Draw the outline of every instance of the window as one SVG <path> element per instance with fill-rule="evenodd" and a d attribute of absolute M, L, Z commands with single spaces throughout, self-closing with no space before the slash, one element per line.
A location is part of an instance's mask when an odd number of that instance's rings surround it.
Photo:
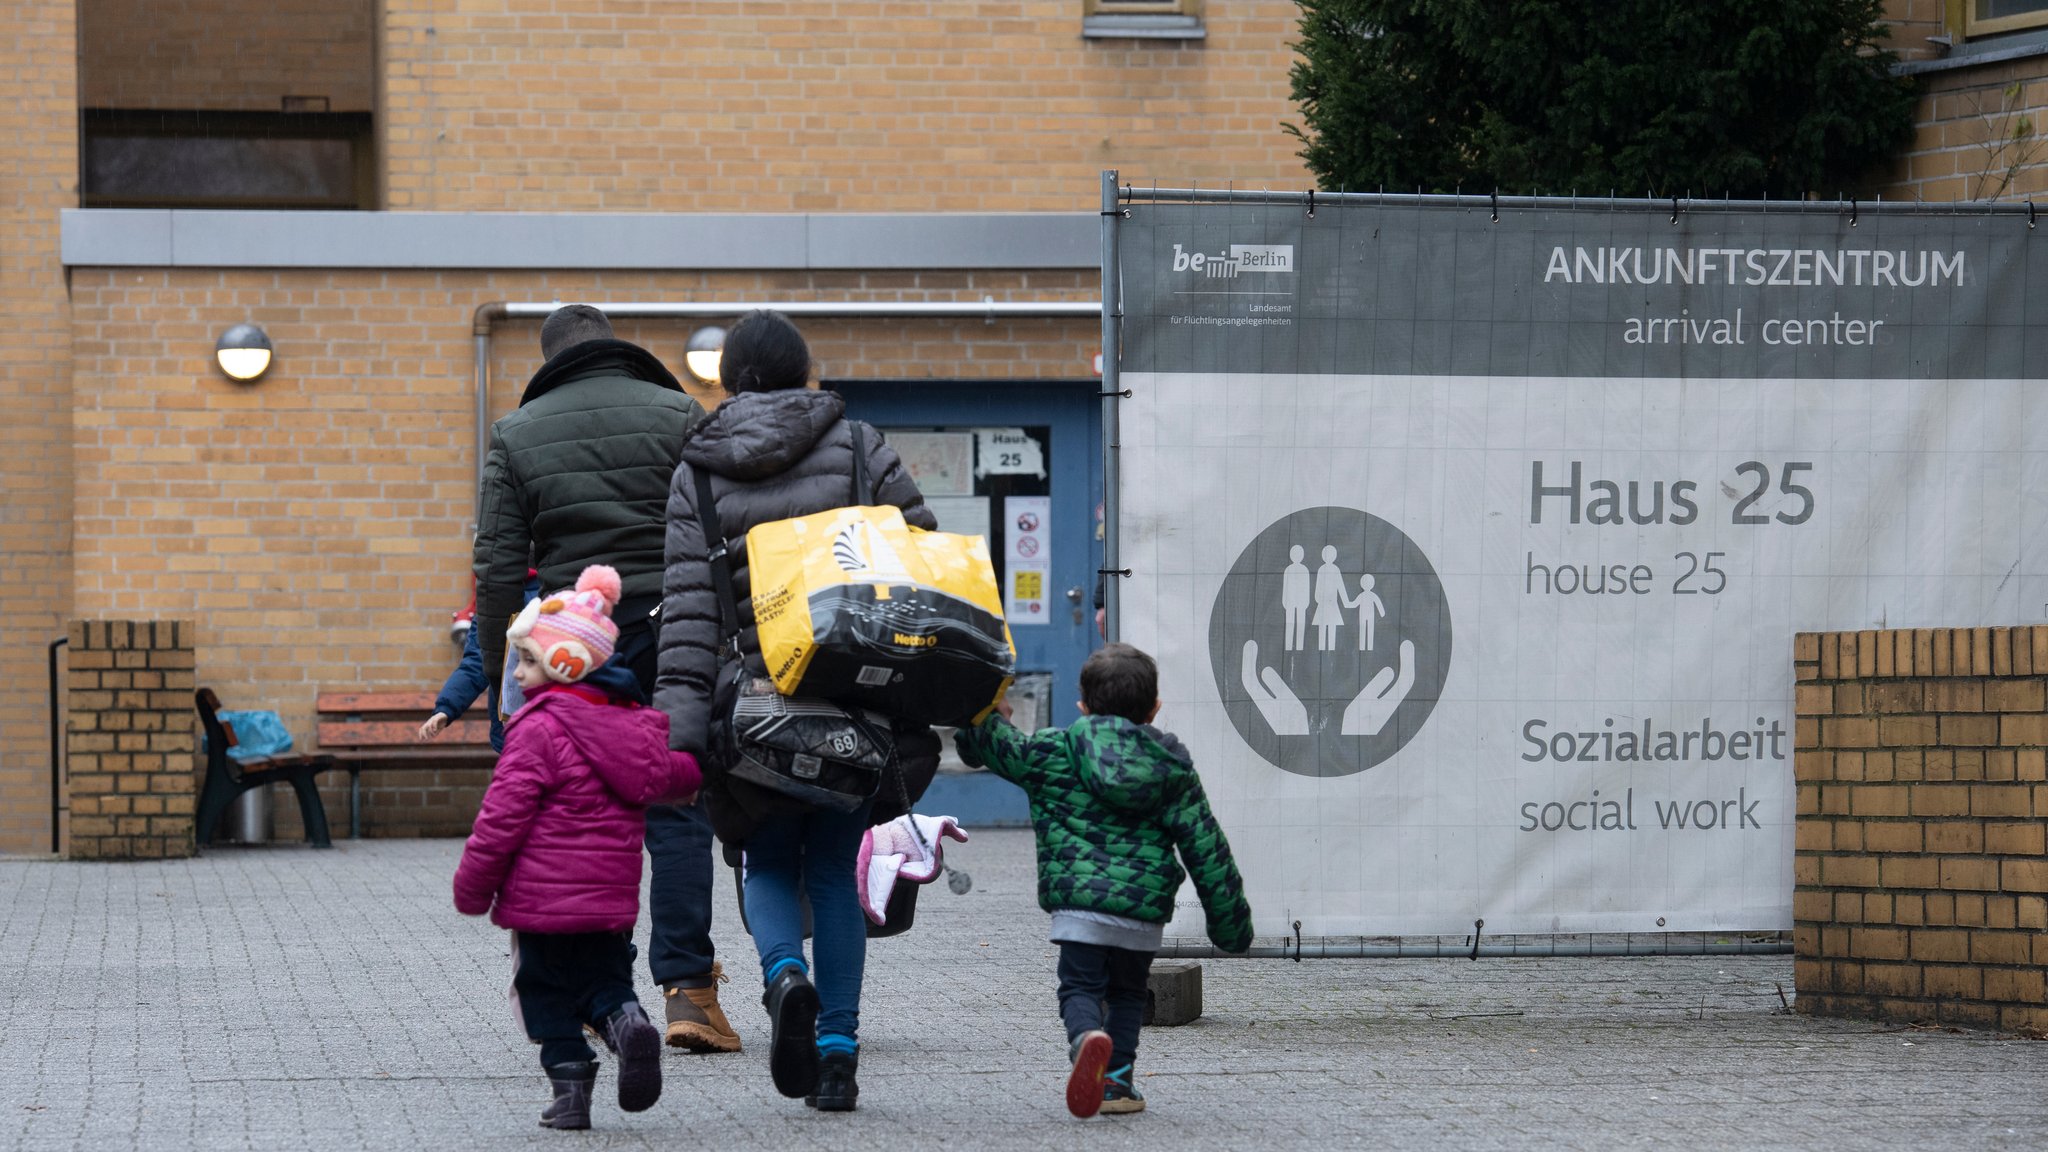
<path fill-rule="evenodd" d="M 1964 0 L 1963 6 L 1966 16 L 1965 35 L 1974 36 L 2048 26 L 2048 0 Z"/>
<path fill-rule="evenodd" d="M 1083 37 L 1094 39 L 1128 38 L 1137 39 L 1196 40 L 1206 38 L 1202 17 L 1203 0 L 1083 0 Z"/>
<path fill-rule="evenodd" d="M 81 113 L 81 204 L 87 207 L 183 207 L 359 209 L 372 207 L 374 197 L 371 116 L 365 113 L 86 109 Z"/>

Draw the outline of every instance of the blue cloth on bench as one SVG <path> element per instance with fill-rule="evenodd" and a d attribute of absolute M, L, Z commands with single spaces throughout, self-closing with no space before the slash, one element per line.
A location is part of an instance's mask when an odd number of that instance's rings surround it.
<path fill-rule="evenodd" d="M 281 717 L 272 710 L 221 710 L 217 714 L 222 723 L 232 728 L 237 743 L 227 750 L 228 757 L 239 762 L 254 758 L 281 756 L 293 750 L 293 740 Z"/>

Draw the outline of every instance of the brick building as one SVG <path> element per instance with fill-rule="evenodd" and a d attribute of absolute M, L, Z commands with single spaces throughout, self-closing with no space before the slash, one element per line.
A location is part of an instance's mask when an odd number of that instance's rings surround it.
<path fill-rule="evenodd" d="M 1295 6 L 1288 0 L 780 0 L 505 0 L 485 5 L 439 0 L 17 0 L 1 42 L 7 273 L 0 286 L 14 319 L 0 358 L 5 515 L 0 517 L 0 661 L 16 689 L 0 697 L 0 851 L 48 850 L 49 720 L 42 688 L 46 646 L 73 620 L 190 621 L 197 678 L 235 707 L 273 707 L 304 733 L 320 686 L 430 686 L 453 659 L 445 624 L 467 596 L 477 307 L 496 301 L 1073 301 L 1097 298 L 1097 172 L 1114 167 L 1135 183 L 1301 187 L 1309 182 L 1284 123 Z M 1934 199 L 2025 196 L 2044 182 L 2031 114 L 2047 101 L 2048 5 L 2009 0 L 1896 0 L 1899 44 L 1928 90 L 1920 141 L 1882 190 Z M 992 395 L 1017 382 L 1092 381 L 1097 322 L 1073 316 L 935 319 L 835 317 L 804 322 L 828 379 L 913 382 Z M 506 319 L 490 333 L 488 408 L 502 414 L 537 361 L 536 320 Z M 254 386 L 230 382 L 211 362 L 215 338 L 241 321 L 260 323 L 276 346 L 275 366 Z M 637 318 L 619 328 L 678 367 L 692 321 Z"/>

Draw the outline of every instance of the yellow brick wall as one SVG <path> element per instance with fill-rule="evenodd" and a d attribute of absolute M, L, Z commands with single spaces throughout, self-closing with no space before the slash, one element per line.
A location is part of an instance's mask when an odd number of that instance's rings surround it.
<path fill-rule="evenodd" d="M 1913 136 L 1895 163 L 1871 177 L 1866 192 L 1890 199 L 1935 202 L 2022 200 L 2048 193 L 2048 57 L 2036 57 L 1919 74 L 1915 79 L 1920 92 Z M 1892 24 L 1892 45 L 1902 61 L 1940 60 L 1946 52 L 1928 38 L 1947 36 L 1964 45 L 1956 4 L 1949 0 L 1891 0 L 1886 9 Z M 1984 37 L 1974 48 L 1998 45 L 1997 37 Z"/>
<path fill-rule="evenodd" d="M 57 210 L 75 204 L 77 168 L 72 4 L 55 0 L 26 0 L 9 5 L 0 41 L 0 206 L 0 307 L 9 318 L 0 349 L 0 478 L 0 677 L 9 687 L 0 694 L 0 852 L 49 851 L 46 644 L 62 635 L 71 604 L 69 423 L 71 384 L 69 311 L 57 243 Z"/>
<path fill-rule="evenodd" d="M 1879 180 L 1876 190 L 1888 198 L 1942 202 L 2040 199 L 2048 192 L 2048 56 L 1923 75 L 1914 135 L 1904 154 Z"/>
<path fill-rule="evenodd" d="M 1942 49 L 1928 38 L 1946 35 L 1950 0 L 1888 0 L 1885 6 L 1885 17 L 1890 29 L 1890 45 L 1901 60 L 1910 61 L 1939 58 Z"/>
<path fill-rule="evenodd" d="M 1795 980 L 1802 1012 L 1953 1023 L 2040 1035 L 2048 1031 L 2048 847 L 2048 627 L 1869 631 L 1797 635 L 1793 651 L 1796 683 Z"/>
<path fill-rule="evenodd" d="M 868 299 L 1095 298 L 1089 273 L 755 275 L 567 274 L 79 269 L 74 272 L 77 615 L 86 618 L 195 620 L 199 683 L 215 688 L 227 708 L 275 708 L 305 740 L 320 686 L 436 688 L 459 654 L 445 637 L 449 613 L 467 602 L 474 459 L 471 312 L 487 300 L 833 298 Z M 802 323 L 829 377 L 1090 378 L 1099 327 L 1087 318 L 985 321 L 810 321 Z M 220 330 L 245 318 L 263 324 L 277 349 L 273 370 L 253 387 L 231 383 L 211 365 L 211 347 Z M 538 362 L 538 322 L 504 322 L 494 339 L 494 415 L 509 411 Z M 617 329 L 678 368 L 691 321 L 620 321 Z"/>
<path fill-rule="evenodd" d="M 374 29 L 378 0 L 78 0 L 80 105 L 90 108 L 164 108 L 279 112 L 283 96 L 327 96 L 333 111 L 372 111 L 375 95 Z"/>
<path fill-rule="evenodd" d="M 192 856 L 199 780 L 194 771 L 198 726 L 194 703 L 194 658 L 189 621 L 95 621 L 71 623 L 67 737 L 69 818 L 67 853 L 72 859 L 150 859 Z"/>
<path fill-rule="evenodd" d="M 763 211 L 1070 210 L 1094 206 L 1099 170 L 1114 167 L 1136 182 L 1302 188 L 1310 181 L 1280 123 L 1294 118 L 1287 76 L 1298 10 L 1291 0 L 1233 0 L 1208 6 L 1205 44 L 1082 40 L 1080 0 L 681 0 L 653 4 L 552 0 L 457 5 L 450 0 L 385 0 L 381 126 L 389 208 L 450 210 Z"/>

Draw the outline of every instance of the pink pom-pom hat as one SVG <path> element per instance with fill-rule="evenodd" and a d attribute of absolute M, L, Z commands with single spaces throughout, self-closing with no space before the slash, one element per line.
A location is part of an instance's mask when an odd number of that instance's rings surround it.
<path fill-rule="evenodd" d="M 614 568 L 594 564 L 581 573 L 574 588 L 547 595 L 530 602 L 508 628 L 507 639 L 515 649 L 530 652 L 549 680 L 565 684 L 578 682 L 612 657 L 619 630 L 610 615 L 621 595 L 621 579 Z"/>

